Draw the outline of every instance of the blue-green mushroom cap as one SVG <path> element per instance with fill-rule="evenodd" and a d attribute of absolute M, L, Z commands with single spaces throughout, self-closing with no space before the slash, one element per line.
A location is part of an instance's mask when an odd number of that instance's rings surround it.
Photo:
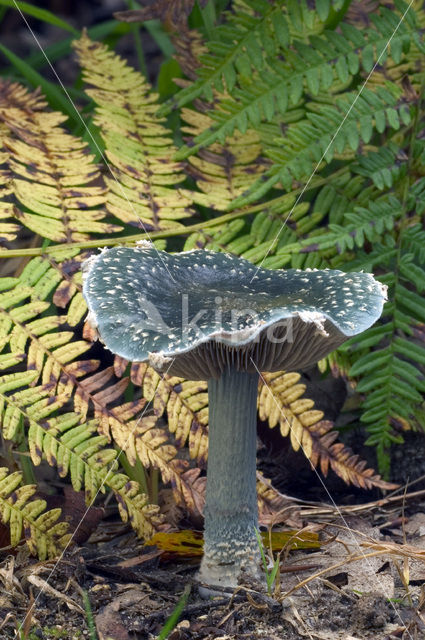
<path fill-rule="evenodd" d="M 270 371 L 307 369 L 350 337 L 364 331 L 380 317 L 386 296 L 384 286 L 367 273 L 346 273 L 336 270 L 270 270 L 258 268 L 248 261 L 228 254 L 202 250 L 171 254 L 158 250 L 148 242 L 134 248 L 119 247 L 104 251 L 85 262 L 83 293 L 89 308 L 89 320 L 97 329 L 100 338 L 111 351 L 130 361 L 142 362 L 147 361 L 156 369 L 190 379 L 218 378 L 228 365 L 244 371 Z"/>

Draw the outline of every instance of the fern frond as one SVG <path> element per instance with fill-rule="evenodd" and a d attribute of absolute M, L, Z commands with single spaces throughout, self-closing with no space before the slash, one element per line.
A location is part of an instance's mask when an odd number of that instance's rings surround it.
<path fill-rule="evenodd" d="M 249 78 L 254 72 L 275 70 L 277 60 L 281 57 L 285 59 L 286 82 L 282 82 L 282 76 L 273 75 L 278 82 L 281 95 L 291 92 L 293 96 L 300 95 L 304 81 L 314 96 L 321 86 L 326 90 L 332 84 L 334 73 L 342 83 L 352 74 L 357 73 L 361 63 L 368 73 L 376 58 L 386 48 L 389 37 L 395 35 L 391 55 L 399 62 L 403 50 L 409 46 L 409 31 L 414 31 L 415 23 L 413 19 L 399 32 L 394 34 L 398 19 L 393 13 L 383 8 L 373 28 L 358 30 L 347 24 L 341 23 L 342 34 L 331 31 L 323 31 L 323 22 L 329 13 L 330 3 L 317 3 L 317 12 L 311 11 L 307 3 L 285 2 L 281 0 L 272 4 L 259 0 L 240 0 L 234 3 L 233 12 L 226 14 L 226 23 L 215 27 L 211 40 L 207 44 L 209 52 L 200 57 L 202 65 L 198 73 L 198 79 L 190 86 L 182 90 L 171 103 L 162 108 L 161 112 L 166 113 L 174 107 L 181 107 L 202 95 L 210 101 L 215 90 L 232 94 L 241 77 Z"/>
<path fill-rule="evenodd" d="M 157 506 L 149 504 L 146 497 L 141 493 L 138 484 L 130 481 L 128 477 L 117 472 L 117 449 L 105 448 L 109 438 L 97 434 L 98 423 L 96 419 L 84 423 L 79 414 L 74 412 L 63 413 L 56 417 L 49 417 L 59 408 L 63 406 L 68 397 L 52 397 L 45 388 L 35 388 L 25 389 L 6 396 L 3 383 L 0 387 L 5 408 L 2 419 L 5 438 L 15 434 L 11 427 L 25 422 L 29 424 L 28 435 L 28 446 L 33 463 L 38 466 L 44 457 L 49 464 L 57 468 L 60 477 L 70 476 L 73 488 L 77 491 L 84 489 L 87 503 L 92 502 L 99 491 L 104 491 L 106 487 L 112 489 L 119 505 L 120 511 L 125 518 L 129 517 L 132 525 L 140 536 L 149 537 L 161 521 Z M 22 376 L 13 383 L 23 384 Z"/>
<path fill-rule="evenodd" d="M 14 206 L 11 196 L 13 193 L 11 172 L 5 169 L 0 172 L 0 243 L 4 244 L 13 240 L 17 237 L 20 227 L 16 222 L 8 221 L 14 217 Z M 0 152 L 0 165 L 4 166 L 7 162 L 9 157 L 8 154 Z"/>
<path fill-rule="evenodd" d="M 334 99 L 335 104 L 309 103 L 305 119 L 289 126 L 284 137 L 277 140 L 275 146 L 265 150 L 265 155 L 273 161 L 272 168 L 266 173 L 268 180 L 253 185 L 245 199 L 255 198 L 260 188 L 263 194 L 266 186 L 270 188 L 280 181 L 287 190 L 292 188 L 293 180 L 307 180 L 313 169 L 322 160 L 328 163 L 336 156 L 347 153 L 349 158 L 354 158 L 359 147 L 365 143 L 369 143 L 374 132 L 382 133 L 388 126 L 397 131 L 402 124 L 408 124 L 411 120 L 409 110 L 396 87 L 393 92 L 378 87 L 375 93 L 365 88 L 359 98 L 356 94 L 346 93 Z M 233 205 L 238 205 L 238 199 Z"/>
<path fill-rule="evenodd" d="M 276 55 L 279 43 L 283 46 L 287 46 L 289 39 L 289 30 L 287 20 L 284 15 L 279 2 L 275 6 L 260 0 L 245 0 L 236 6 L 234 14 L 227 14 L 228 19 L 225 25 L 215 27 L 211 41 L 207 44 L 209 51 L 200 56 L 201 67 L 198 72 L 198 79 L 190 86 L 182 90 L 172 104 L 162 108 L 159 112 L 164 114 L 170 111 L 172 107 L 180 107 L 202 96 L 211 101 L 214 92 L 232 91 L 235 85 L 238 72 L 250 76 L 253 71 L 262 69 L 264 65 L 264 53 L 266 49 L 271 55 Z M 263 47 L 264 42 L 268 43 Z"/>
<path fill-rule="evenodd" d="M 279 425 L 281 434 L 290 437 L 291 445 L 294 451 L 301 449 L 309 461 L 316 467 L 320 463 L 321 470 L 326 476 L 329 466 L 347 483 L 351 483 L 362 488 L 370 488 L 375 485 L 384 489 L 394 487 L 385 482 L 371 469 L 366 469 L 366 464 L 353 454 L 349 448 L 340 443 L 333 443 L 338 436 L 337 432 L 331 431 L 333 424 L 327 421 L 323 421 L 323 412 L 314 409 L 314 401 L 303 397 L 306 387 L 298 382 L 300 377 L 298 373 L 286 373 L 278 372 L 263 374 L 260 380 L 258 403 L 259 417 L 273 428 Z"/>
<path fill-rule="evenodd" d="M 393 229 L 397 220 L 403 215 L 403 207 L 399 200 L 390 194 L 379 201 L 371 202 L 368 208 L 358 207 L 352 212 L 345 213 L 344 218 L 345 224 L 339 225 L 330 223 L 327 231 L 317 236 L 300 241 L 300 252 L 305 253 L 320 250 L 324 250 L 335 247 L 339 254 L 351 250 L 356 246 L 362 248 L 366 241 L 374 242 L 381 238 L 384 233 Z"/>
<path fill-rule="evenodd" d="M 180 378 L 159 374 L 146 364 L 132 365 L 131 378 L 133 382 L 141 387 L 144 398 L 151 403 L 156 417 L 161 417 L 166 411 L 168 420 L 168 428 L 174 436 L 177 446 L 181 447 L 187 443 L 189 447 L 190 458 L 199 460 L 200 464 L 204 464 L 206 459 L 207 445 L 208 404 L 207 383 L 202 381 L 186 381 Z"/>
<path fill-rule="evenodd" d="M 323 420 L 310 427 L 313 441 L 312 452 L 310 460 L 314 467 L 319 466 L 322 473 L 326 477 L 330 467 L 346 484 L 351 484 L 363 489 L 370 489 L 374 487 L 389 490 L 397 488 L 397 485 L 386 482 L 377 474 L 371 468 L 367 468 L 367 463 L 363 460 L 348 447 L 342 443 L 335 442 L 338 436 L 337 432 L 333 430 L 333 422 Z"/>
<path fill-rule="evenodd" d="M 26 353 L 27 369 L 39 372 L 31 384 L 35 384 L 39 377 L 43 385 L 53 385 L 64 371 L 66 364 L 86 351 L 90 346 L 87 342 L 80 340 L 71 341 L 72 332 L 55 330 L 64 323 L 66 318 L 53 314 L 50 302 L 46 299 L 61 280 L 61 274 L 50 266 L 48 260 L 35 258 L 26 267 L 13 288 L 0 294 L 0 337 L 4 349 L 7 345 L 11 353 L 18 351 Z M 43 313 L 46 317 L 38 318 Z"/>
<path fill-rule="evenodd" d="M 105 187 L 92 184 L 100 175 L 98 168 L 93 162 L 93 157 L 88 152 L 88 146 L 81 140 L 69 134 L 61 125 L 68 118 L 60 113 L 47 111 L 37 93 L 29 94 L 18 85 L 9 85 L 3 80 L 0 84 L 0 121 L 3 125 L 2 140 L 3 149 L 7 151 L 7 157 L 3 154 L 2 159 L 6 161 L 10 187 L 19 207 L 12 210 L 14 219 L 41 236 L 57 242 L 82 241 L 88 239 L 90 233 L 109 233 L 120 230 L 118 226 L 102 221 L 106 214 L 102 208 L 105 202 Z"/>
<path fill-rule="evenodd" d="M 45 391 L 57 398 L 54 402 L 71 402 L 83 420 L 91 410 L 98 420 L 101 433 L 109 438 L 112 425 L 115 431 L 126 428 L 125 423 L 143 408 L 145 400 L 135 400 L 123 409 L 117 402 L 129 384 L 129 379 L 115 380 L 112 367 L 99 370 L 100 361 L 79 359 L 91 348 L 91 342 L 83 339 L 74 339 L 74 334 L 68 330 L 63 330 L 63 325 L 67 322 L 76 324 L 87 309 L 79 289 L 78 278 L 68 277 L 67 288 L 58 289 L 64 282 L 64 274 L 78 268 L 79 260 L 74 258 L 63 264 L 58 256 L 56 262 L 42 258 L 36 258 L 29 262 L 18 279 L 9 279 L 9 289 L 0 293 L 0 344 L 4 352 L 0 357 L 0 369 L 4 370 L 21 363 L 27 367 L 30 387 L 38 385 L 31 397 L 34 403 L 43 398 Z M 67 315 L 58 316 L 51 300 L 56 298 L 64 306 L 71 297 Z M 9 377 L 13 388 L 16 375 L 5 376 L 5 385 Z M 11 425 L 7 430 L 10 438 L 15 437 Z M 12 399 L 6 398 L 4 402 L 9 405 Z"/>
<path fill-rule="evenodd" d="M 102 44 L 91 41 L 85 34 L 81 39 L 74 43 L 86 83 L 92 87 L 86 92 L 96 103 L 95 119 L 106 147 L 105 153 L 110 165 L 111 177 L 105 178 L 109 189 L 107 201 L 107 210 L 123 222 L 137 226 L 142 223 L 144 230 L 176 228 L 180 220 L 193 215 L 190 191 L 175 186 L 185 179 L 181 165 L 173 160 L 175 150 L 172 141 L 172 134 L 155 114 L 157 97 L 139 73 L 132 69 L 119 57 Z"/>
<path fill-rule="evenodd" d="M 255 178 L 263 172 L 266 162 L 261 159 L 262 148 L 259 136 L 256 131 L 251 130 L 246 132 L 243 136 L 238 132 L 227 139 L 224 145 L 214 144 L 207 150 L 200 150 L 196 156 L 190 156 L 188 170 L 189 175 L 194 178 L 202 194 L 193 193 L 194 202 L 214 210 L 224 211 L 232 200 L 233 200 L 247 189 Z M 185 108 L 181 111 L 182 118 L 187 124 L 182 128 L 182 132 L 188 134 L 191 140 L 214 123 L 207 113 Z"/>
<path fill-rule="evenodd" d="M 361 67 L 369 73 L 378 57 L 385 59 L 389 38 L 393 36 L 391 54 L 397 62 L 410 45 L 410 40 L 416 32 L 415 19 L 402 23 L 402 30 L 395 30 L 398 20 L 395 14 L 383 9 L 371 28 L 361 31 L 345 23 L 340 24 L 342 34 L 332 31 L 326 31 L 318 35 L 311 36 L 307 42 L 288 37 L 285 43 L 274 43 L 283 59 L 279 64 L 275 50 L 268 59 L 267 44 L 272 39 L 265 35 L 250 55 L 256 55 L 256 73 L 252 73 L 250 66 L 236 70 L 232 65 L 233 57 L 239 46 L 239 42 L 233 32 L 232 17 L 224 27 L 232 33 L 228 42 L 220 42 L 218 46 L 219 56 L 209 55 L 198 73 L 203 73 L 209 61 L 211 72 L 205 79 L 201 78 L 178 94 L 175 104 L 182 106 L 202 94 L 212 101 L 213 89 L 223 93 L 221 62 L 231 71 L 226 79 L 226 87 L 230 96 L 211 112 L 211 116 L 216 122 L 215 127 L 202 133 L 191 147 L 183 147 L 177 157 L 182 159 L 213 143 L 217 139 L 222 141 L 237 128 L 243 133 L 249 126 L 257 127 L 261 120 L 271 121 L 284 115 L 290 104 L 297 105 L 305 91 L 313 96 L 329 93 L 330 86 L 337 89 L 348 84 Z M 260 22 L 264 19 L 268 11 L 275 10 L 274 19 L 287 21 L 279 7 L 268 5 L 268 9 L 263 8 L 253 19 Z M 261 64 L 265 51 L 267 63 Z M 351 143 L 355 137 L 351 127 Z M 279 33 L 285 33 L 280 26 Z M 248 48 L 245 56 L 249 56 Z"/>
<path fill-rule="evenodd" d="M 263 525 L 271 527 L 279 522 L 285 522 L 285 526 L 293 526 L 297 528 L 301 526 L 301 521 L 299 517 L 299 508 L 293 501 L 279 493 L 263 475 L 257 471 L 257 498 L 259 514 L 259 522 Z"/>
<path fill-rule="evenodd" d="M 68 526 L 67 522 L 58 522 L 62 510 L 58 509 L 46 510 L 46 502 L 41 499 L 33 499 L 36 489 L 35 485 L 22 485 L 22 474 L 18 472 L 9 473 L 7 468 L 1 467 L 0 472 L 0 516 L 3 523 L 9 525 L 10 531 L 11 545 L 16 546 L 24 536 L 30 551 L 42 560 L 56 556 L 67 545 L 71 536 L 67 534 Z"/>
<path fill-rule="evenodd" d="M 97 435 L 97 421 L 81 422 L 80 416 L 75 413 L 64 413 L 60 417 L 47 420 L 42 426 L 32 420 L 28 434 L 31 456 L 34 464 L 40 464 L 43 452 L 49 465 L 57 467 L 60 476 L 65 477 L 69 472 L 74 490 L 78 491 L 84 488 L 87 503 L 91 503 L 99 491 L 105 491 L 106 487 L 113 491 L 124 521 L 129 519 L 133 527 L 140 536 L 146 538 L 150 537 L 162 520 L 157 506 L 148 503 L 147 497 L 141 493 L 139 485 L 118 471 L 116 448 L 105 448 L 107 437 Z"/>
<path fill-rule="evenodd" d="M 401 179 L 405 177 L 407 169 L 407 157 L 398 146 L 390 141 L 386 146 L 376 151 L 372 151 L 365 155 L 359 157 L 357 162 L 351 166 L 351 170 L 355 173 L 370 178 L 378 189 L 382 191 L 390 188 Z"/>
<path fill-rule="evenodd" d="M 114 17 L 125 22 L 143 22 L 150 20 L 158 19 L 165 23 L 171 25 L 175 28 L 179 27 L 183 29 L 186 27 L 186 22 L 193 8 L 195 0 L 156 0 L 156 2 L 148 6 L 141 9 L 137 9 L 115 12 Z M 206 5 L 207 0 L 200 0 L 199 4 L 202 8 Z"/>
<path fill-rule="evenodd" d="M 385 305 L 383 313 L 383 325 L 369 329 L 357 339 L 352 339 L 340 350 L 351 355 L 352 366 L 349 375 L 360 380 L 355 389 L 365 395 L 361 419 L 365 424 L 369 437 L 366 443 L 376 447 L 382 469 L 388 469 L 388 451 L 392 443 L 401 441 L 401 437 L 393 429 L 399 417 L 411 424 L 416 422 L 415 413 L 422 400 L 425 389 L 424 375 L 425 369 L 425 347 L 412 338 L 414 326 L 425 321 L 425 306 L 423 298 L 425 272 L 423 266 L 425 234 L 419 224 L 403 231 L 388 248 L 378 247 L 363 259 L 363 263 L 385 266 L 387 273 L 379 278 L 389 286 L 389 302 Z"/>

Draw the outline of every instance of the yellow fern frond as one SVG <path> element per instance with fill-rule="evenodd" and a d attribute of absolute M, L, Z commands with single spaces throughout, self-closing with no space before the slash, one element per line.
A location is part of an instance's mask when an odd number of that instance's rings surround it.
<path fill-rule="evenodd" d="M 14 207 L 11 196 L 13 192 L 12 183 L 12 177 L 11 172 L 6 169 L 0 171 L 0 243 L 4 244 L 15 239 L 20 228 L 18 224 L 7 220 L 14 218 Z M 8 154 L 0 152 L 0 165 L 4 166 L 7 162 L 9 158 Z"/>
<path fill-rule="evenodd" d="M 129 383 L 129 379 L 115 380 L 113 369 L 107 368 L 99 371 L 100 361 L 92 359 L 85 360 L 80 358 L 91 348 L 91 342 L 77 337 L 63 325 L 77 323 L 86 312 L 86 306 L 82 297 L 78 274 L 74 271 L 80 267 L 80 255 L 60 262 L 61 258 L 56 255 L 56 260 L 37 258 L 28 263 L 19 278 L 4 279 L 3 286 L 9 288 L 0 293 L 0 350 L 0 370 L 6 371 L 12 366 L 22 363 L 28 370 L 30 387 L 37 387 L 36 391 L 26 391 L 31 397 L 32 404 L 42 400 L 46 394 L 63 403 L 71 402 L 83 420 L 91 410 L 97 419 L 101 433 L 109 438 L 112 423 L 115 430 L 124 429 L 126 422 L 144 407 L 145 399 L 137 400 L 124 410 L 118 401 Z M 5 415 L 8 437 L 13 439 L 17 423 L 10 417 L 13 413 L 12 406 L 15 398 L 10 394 L 3 399 Z M 62 316 L 56 315 L 57 307 L 50 302 L 52 298 L 69 311 Z M 15 373 L 12 378 L 5 376 L 13 382 Z"/>
<path fill-rule="evenodd" d="M 10 530 L 11 545 L 16 546 L 24 536 L 31 553 L 38 556 L 41 560 L 58 555 L 70 540 L 70 534 L 67 534 L 68 526 L 67 522 L 58 522 L 61 512 L 60 508 L 46 511 L 46 502 L 41 499 L 32 499 L 36 490 L 36 485 L 22 485 L 22 474 L 18 472 L 9 473 L 7 468 L 1 467 L 0 472 L 0 516 L 3 524 L 9 524 Z"/>
<path fill-rule="evenodd" d="M 395 485 L 386 482 L 371 469 L 366 467 L 366 462 L 363 461 L 342 443 L 334 443 L 338 435 L 333 429 L 333 422 L 323 420 L 323 412 L 315 409 L 313 401 L 303 397 L 306 389 L 305 385 L 299 383 L 300 374 L 294 373 L 275 372 L 262 374 L 259 387 L 258 408 L 260 419 L 268 422 L 271 429 L 279 424 L 281 434 L 290 438 L 292 447 L 296 452 L 300 448 L 315 468 L 319 465 L 322 472 L 326 477 L 329 467 L 348 484 L 353 484 L 359 487 L 369 489 L 374 486 L 387 489 L 395 488 Z"/>
<path fill-rule="evenodd" d="M 123 474 L 117 473 L 118 467 L 117 461 L 118 453 L 116 449 L 106 447 L 109 438 L 97 434 L 98 423 L 96 419 L 82 422 L 80 415 L 74 412 L 63 413 L 55 417 L 48 417 L 64 404 L 65 398 L 56 398 L 48 395 L 45 389 L 24 389 L 6 397 L 0 379 L 0 396 L 5 402 L 6 408 L 3 415 L 3 420 L 4 436 L 11 435 L 11 425 L 18 424 L 21 420 L 29 424 L 28 435 L 28 445 L 32 461 L 36 465 L 40 464 L 43 458 L 52 466 L 56 467 L 61 478 L 69 475 L 75 492 L 84 489 L 87 503 L 91 503 L 99 491 L 103 491 L 108 487 L 113 490 L 121 511 L 125 507 L 125 514 L 132 513 L 131 522 L 138 534 L 148 538 L 162 521 L 158 507 L 148 504 L 147 498 L 141 493 L 139 485 Z M 15 381 L 15 386 L 23 383 L 22 376 Z"/>
<path fill-rule="evenodd" d="M 10 205 L 0 206 L 0 217 L 12 214 L 14 219 L 41 236 L 57 242 L 84 241 L 93 233 L 110 233 L 121 228 L 102 221 L 106 214 L 103 208 L 105 201 L 105 186 L 93 183 L 100 175 L 86 144 L 82 140 L 71 135 L 61 126 L 67 117 L 59 113 L 48 111 L 36 92 L 31 94 L 18 85 L 11 85 L 2 80 L 0 84 L 0 121 L 3 125 L 1 135 L 3 149 L 8 153 L 0 156 L 8 168 L 3 178 L 8 180 L 5 195 L 12 193 L 19 206 L 10 211 Z"/>
<path fill-rule="evenodd" d="M 198 187 L 202 193 L 193 192 L 193 197 L 196 202 L 217 211 L 225 211 L 230 202 L 247 190 L 255 179 L 264 172 L 266 161 L 261 158 L 262 146 L 258 133 L 253 130 L 249 130 L 243 134 L 236 132 L 223 144 L 215 143 L 206 149 L 201 149 L 197 154 L 189 158 L 188 172 L 196 181 Z M 181 130 L 192 138 L 211 127 L 215 123 L 209 115 L 198 110 L 184 108 L 181 115 L 187 124 Z"/>
<path fill-rule="evenodd" d="M 192 215 L 190 191 L 175 187 L 185 179 L 179 163 L 172 160 L 175 150 L 172 141 L 172 134 L 155 114 L 158 107 L 157 98 L 144 78 L 104 45 L 91 40 L 84 34 L 81 39 L 74 43 L 86 83 L 92 87 L 87 93 L 97 105 L 95 119 L 106 147 L 106 156 L 111 166 L 112 177 L 106 178 L 109 189 L 107 204 L 108 211 L 124 222 L 139 226 L 141 222 L 145 230 L 175 228 L 180 220 Z"/>
<path fill-rule="evenodd" d="M 201 465 L 205 464 L 207 453 L 208 398 L 207 383 L 200 381 L 186 381 L 180 378 L 159 374 L 147 364 L 132 365 L 131 376 L 133 383 L 141 386 L 144 398 L 148 401 L 153 403 L 153 409 L 156 416 L 161 417 L 166 410 L 169 430 L 174 436 L 179 447 L 188 442 L 190 457 L 198 460 Z"/>

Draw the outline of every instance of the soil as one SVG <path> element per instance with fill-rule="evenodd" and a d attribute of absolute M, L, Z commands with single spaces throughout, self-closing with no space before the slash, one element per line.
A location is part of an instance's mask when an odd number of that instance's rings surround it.
<path fill-rule="evenodd" d="M 15 638 L 17 628 L 23 625 L 30 640 L 61 638 L 68 640 L 94 639 L 105 640 L 150 640 L 167 637 L 171 640 L 241 640 L 245 638 L 267 640 L 321 639 L 326 640 L 385 640 L 425 638 L 425 550 L 425 493 L 419 495 L 395 496 L 381 502 L 347 507 L 339 518 L 334 507 L 306 504 L 299 508 L 309 517 L 302 520 L 320 531 L 321 549 L 292 551 L 281 564 L 280 582 L 269 594 L 264 585 L 244 583 L 234 591 L 206 600 L 198 595 L 196 576 L 199 558 L 166 560 L 156 548 L 144 546 L 122 523 L 103 521 L 85 545 L 73 547 L 59 562 L 38 562 L 22 548 L 14 555 L 4 555 L 0 568 L 0 580 L 4 587 L 0 596 L 0 638 Z M 169 635 L 159 635 L 180 602 L 180 614 L 168 631 Z M 89 613 L 84 602 L 85 597 L 90 602 Z M 400 516 L 404 503 L 404 521 Z"/>

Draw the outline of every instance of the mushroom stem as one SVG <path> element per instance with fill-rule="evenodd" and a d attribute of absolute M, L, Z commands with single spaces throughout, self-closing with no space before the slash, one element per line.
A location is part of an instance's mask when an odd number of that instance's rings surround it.
<path fill-rule="evenodd" d="M 242 569 L 252 575 L 258 576 L 259 549 L 255 531 L 258 525 L 258 515 L 256 485 L 256 425 L 258 382 L 258 374 L 241 371 L 228 367 L 218 379 L 210 379 L 208 383 L 209 401 L 209 442 L 204 537 L 204 553 L 199 576 L 200 580 L 208 584 L 232 587 L 238 585 L 238 577 Z"/>

